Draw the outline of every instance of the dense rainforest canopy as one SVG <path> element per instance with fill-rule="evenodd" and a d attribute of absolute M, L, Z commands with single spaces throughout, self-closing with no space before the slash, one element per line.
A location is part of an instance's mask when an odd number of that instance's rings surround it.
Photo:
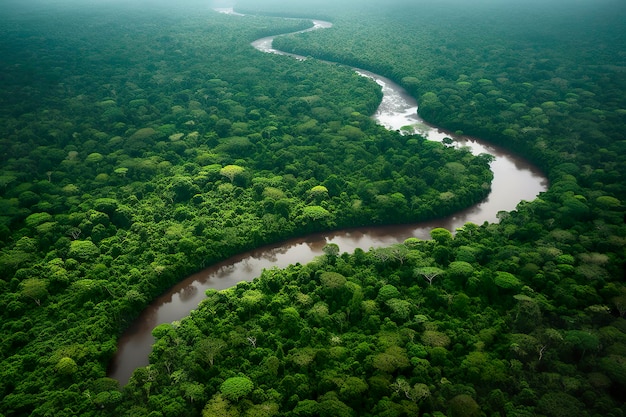
<path fill-rule="evenodd" d="M 373 2 L 260 3 L 249 1 L 239 3 L 239 10 L 269 16 L 222 16 L 201 3 L 83 3 L 7 2 L 0 7 L 0 401 L 0 415 L 264 416 L 447 415 L 623 416 L 626 383 L 626 287 L 624 283 L 626 164 L 626 12 L 621 1 L 485 2 L 468 5 L 448 1 L 390 2 L 382 9 Z M 346 67 L 259 53 L 248 44 L 258 37 L 310 27 L 309 20 L 277 18 L 270 15 L 325 18 L 334 22 L 333 29 L 280 38 L 275 43 L 282 49 L 372 70 L 399 82 L 419 100 L 421 116 L 447 128 L 481 136 L 524 155 L 547 171 L 552 186 L 536 200 L 500 216 L 499 224 L 467 225 L 455 233 L 434 228 L 431 241 L 409 239 L 403 244 L 345 254 L 330 245 L 325 256 L 308 265 L 269 270 L 253 282 L 213 293 L 187 319 L 155 328 L 156 343 L 149 367 L 139 369 L 125 388 L 105 375 L 120 333 L 151 300 L 187 274 L 243 250 L 296 235 L 350 226 L 409 222 L 440 217 L 482 200 L 489 192 L 488 158 L 380 128 L 369 117 L 380 103 L 380 87 Z M 462 163 L 464 176 L 450 171 Z"/>

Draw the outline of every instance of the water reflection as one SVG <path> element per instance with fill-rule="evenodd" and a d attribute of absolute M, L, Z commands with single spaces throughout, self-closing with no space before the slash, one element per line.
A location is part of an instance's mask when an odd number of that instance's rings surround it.
<path fill-rule="evenodd" d="M 197 286 L 193 284 L 185 288 L 179 293 L 180 297 L 180 301 L 186 302 L 191 300 L 198 292 L 198 288 Z"/>

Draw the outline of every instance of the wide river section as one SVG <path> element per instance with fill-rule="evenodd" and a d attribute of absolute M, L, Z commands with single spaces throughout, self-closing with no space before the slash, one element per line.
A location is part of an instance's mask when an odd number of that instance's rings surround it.
<path fill-rule="evenodd" d="M 496 222 L 498 212 L 514 210 L 519 202 L 532 200 L 547 188 L 548 182 L 541 171 L 523 159 L 505 150 L 486 143 L 477 138 L 455 135 L 428 124 L 419 118 L 417 111 L 417 102 L 400 86 L 385 77 L 359 69 L 354 69 L 360 74 L 374 79 L 382 88 L 383 99 L 373 118 L 388 129 L 406 132 L 416 132 L 431 140 L 441 141 L 445 138 L 452 138 L 454 147 L 469 147 L 474 154 L 486 153 L 496 157 L 490 166 L 494 174 L 490 195 L 483 201 L 451 216 L 434 221 L 406 225 L 357 228 L 310 235 L 263 247 L 235 256 L 192 275 L 180 282 L 150 304 L 120 338 L 117 352 L 110 365 L 108 375 L 125 385 L 136 368 L 148 365 L 148 359 L 154 340 L 151 332 L 158 324 L 171 322 L 185 318 L 205 297 L 205 291 L 209 289 L 219 290 L 231 287 L 242 281 L 250 281 L 261 274 L 264 269 L 276 267 L 282 268 L 295 263 L 307 263 L 322 254 L 322 248 L 328 243 L 336 243 L 342 252 L 353 252 L 355 248 L 367 249 L 400 243 L 410 237 L 428 239 L 430 231 L 436 227 L 443 227 L 453 232 L 468 222 L 480 225 L 486 222 Z M 306 58 L 272 49 L 273 36 L 254 41 L 252 45 L 260 51 L 291 56 L 301 60 Z M 312 30 L 331 27 L 332 23 L 314 20 Z M 234 14 L 230 8 L 218 11 Z"/>

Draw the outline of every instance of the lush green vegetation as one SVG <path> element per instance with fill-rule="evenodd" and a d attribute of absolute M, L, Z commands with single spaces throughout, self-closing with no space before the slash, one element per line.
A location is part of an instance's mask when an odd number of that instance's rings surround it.
<path fill-rule="evenodd" d="M 2 313 L 0 414 L 83 415 L 100 407 L 99 394 L 117 336 L 149 301 L 189 273 L 248 248 L 313 231 L 374 223 L 409 222 L 444 215 L 483 199 L 490 189 L 489 159 L 449 149 L 416 136 L 402 136 L 379 127 L 369 117 L 381 99 L 378 85 L 343 67 L 258 53 L 248 42 L 274 32 L 288 32 L 311 26 L 308 21 L 248 17 L 236 19 L 203 9 L 160 9 L 104 8 L 80 6 L 76 11 L 41 9 L 3 15 L 1 122 L 2 171 L 0 279 Z M 459 162 L 467 175 L 457 176 Z"/>
<path fill-rule="evenodd" d="M 245 282 L 226 292 L 209 291 L 201 307 L 180 323 L 159 325 L 153 332 L 157 339 L 151 358 L 152 365 L 137 371 L 126 388 L 127 402 L 122 409 L 138 404 L 167 415 L 190 414 L 193 409 L 207 417 L 219 415 L 360 416 L 411 416 L 422 415 L 477 416 L 481 415 L 550 416 L 623 415 L 621 395 L 626 380 L 623 356 L 626 339 L 626 320 L 611 315 L 603 300 L 616 297 L 620 287 L 613 282 L 601 288 L 585 272 L 600 267 L 590 259 L 583 265 L 547 240 L 531 248 L 506 236 L 498 226 L 478 227 L 469 223 L 453 237 L 446 229 L 433 229 L 430 242 L 411 238 L 400 245 L 339 256 L 333 247 L 313 263 L 266 271 L 252 283 Z M 606 262 L 601 262 L 606 277 L 620 274 Z"/>
<path fill-rule="evenodd" d="M 565 2 L 549 2 L 458 5 L 447 1 L 412 3 L 415 10 L 391 1 L 385 10 L 317 2 L 315 10 L 264 7 L 264 12 L 325 17 L 335 23 L 334 29 L 284 39 L 279 47 L 357 65 L 396 79 L 418 97 L 423 117 L 452 129 L 480 135 L 526 155 L 549 172 L 552 188 L 539 199 L 500 216 L 500 224 L 467 225 L 454 236 L 436 228 L 432 241 L 407 240 L 404 245 L 338 256 L 336 248 L 310 265 L 267 271 L 258 280 L 210 296 L 195 313 L 178 324 L 158 326 L 151 366 L 138 370 L 124 390 L 104 374 L 115 348 L 115 338 L 146 303 L 189 272 L 250 247 L 311 231 L 355 225 L 428 219 L 469 205 L 485 196 L 490 179 L 486 159 L 380 129 L 368 117 L 381 97 L 375 84 L 342 67 L 257 53 L 247 43 L 260 36 L 307 27 L 307 21 L 254 17 L 234 18 L 213 13 L 203 5 L 133 7 L 21 8 L 9 2 L 0 27 L 0 118 L 0 297 L 2 333 L 0 340 L 0 413 L 6 415 L 297 415 L 473 415 L 622 416 L 626 374 L 624 177 L 626 97 L 624 7 L 616 1 Z M 449 163 L 463 163 L 467 176 L 452 176 Z"/>
<path fill-rule="evenodd" d="M 335 18 L 335 25 L 331 30 L 279 38 L 275 45 L 281 49 L 347 63 L 385 75 L 404 85 L 418 100 L 421 114 L 425 119 L 454 131 L 458 130 L 485 138 L 523 153 L 546 170 L 554 181 L 560 174 L 552 171 L 561 163 L 572 163 L 584 168 L 576 176 L 582 186 L 597 188 L 599 184 L 615 196 L 621 195 L 622 174 L 615 163 L 624 155 L 623 128 L 626 118 L 626 106 L 623 93 L 626 89 L 625 57 L 623 53 L 625 5 L 621 2 L 606 0 L 598 2 L 553 1 L 509 2 L 489 1 L 470 6 L 448 1 L 419 1 L 410 6 L 394 0 L 380 8 L 352 7 L 350 2 L 344 4 L 351 11 Z M 333 9 L 329 4 L 327 9 L 315 7 L 319 14 Z M 305 11 L 293 10 L 294 16 Z"/>

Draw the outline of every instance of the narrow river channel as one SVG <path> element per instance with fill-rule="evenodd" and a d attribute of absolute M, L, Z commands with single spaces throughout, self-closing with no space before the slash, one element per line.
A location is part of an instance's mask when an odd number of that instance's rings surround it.
<path fill-rule="evenodd" d="M 353 252 L 355 248 L 368 249 L 402 242 L 409 237 L 428 239 L 430 230 L 436 227 L 443 227 L 453 231 L 468 222 L 479 224 L 497 221 L 497 212 L 514 210 L 520 201 L 530 201 L 547 189 L 548 182 L 542 172 L 523 159 L 505 150 L 486 143 L 480 139 L 454 135 L 427 124 L 417 115 L 417 102 L 400 86 L 385 77 L 355 68 L 359 74 L 372 78 L 382 87 L 383 99 L 373 118 L 380 124 L 392 130 L 412 130 L 431 140 L 442 141 L 445 137 L 453 138 L 455 147 L 469 147 L 474 154 L 486 153 L 496 157 L 490 166 L 494 174 L 491 193 L 486 200 L 444 219 L 407 225 L 358 228 L 310 235 L 263 247 L 233 257 L 186 278 L 150 304 L 120 338 L 117 352 L 110 365 L 108 375 L 125 385 L 136 368 L 147 365 L 153 342 L 152 329 L 158 325 L 182 319 L 203 300 L 207 289 L 226 289 L 242 281 L 250 281 L 261 274 L 264 269 L 275 267 L 282 268 L 295 263 L 306 263 L 322 254 L 322 248 L 328 243 L 336 243 L 342 252 Z M 274 36 L 256 40 L 252 45 L 260 51 L 288 55 L 301 60 L 305 57 L 284 53 L 272 48 Z M 331 27 L 332 23 L 314 20 L 313 30 Z M 232 9 L 221 9 L 217 11 L 233 14 Z"/>

